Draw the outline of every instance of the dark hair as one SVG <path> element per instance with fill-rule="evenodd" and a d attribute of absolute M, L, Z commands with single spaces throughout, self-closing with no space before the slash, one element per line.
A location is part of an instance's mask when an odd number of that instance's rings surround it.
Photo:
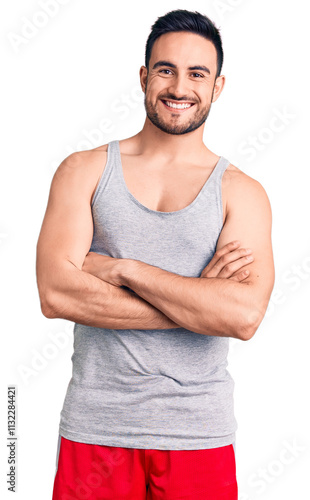
<path fill-rule="evenodd" d="M 211 20 L 206 16 L 196 11 L 194 12 L 191 11 L 178 9 L 169 12 L 157 19 L 151 28 L 151 32 L 148 37 L 145 50 L 145 65 L 148 69 L 149 62 L 153 45 L 157 38 L 166 33 L 173 32 L 185 31 L 201 35 L 202 36 L 213 43 L 216 49 L 217 55 L 217 69 L 216 78 L 220 75 L 223 63 L 223 50 L 221 37 L 219 31 Z"/>

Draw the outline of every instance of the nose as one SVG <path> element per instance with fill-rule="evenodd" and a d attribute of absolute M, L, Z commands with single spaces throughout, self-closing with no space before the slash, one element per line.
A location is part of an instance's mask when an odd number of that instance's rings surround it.
<path fill-rule="evenodd" d="M 186 75 L 179 73 L 180 74 L 174 76 L 169 82 L 169 86 L 168 88 L 169 92 L 177 98 L 180 98 L 188 95 L 188 88 L 186 80 Z"/>

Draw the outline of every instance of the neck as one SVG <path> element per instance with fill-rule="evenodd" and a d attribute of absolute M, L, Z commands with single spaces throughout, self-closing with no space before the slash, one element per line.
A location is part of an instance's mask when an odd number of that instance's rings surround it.
<path fill-rule="evenodd" d="M 204 124 L 197 129 L 191 132 L 185 134 L 177 135 L 167 133 L 161 130 L 157 127 L 147 118 L 146 119 L 143 128 L 135 137 L 140 150 L 142 154 L 144 153 L 156 156 L 160 151 L 160 155 L 168 159 L 170 158 L 177 162 L 180 161 L 192 161 L 206 151 L 206 147 L 203 142 L 203 138 Z"/>

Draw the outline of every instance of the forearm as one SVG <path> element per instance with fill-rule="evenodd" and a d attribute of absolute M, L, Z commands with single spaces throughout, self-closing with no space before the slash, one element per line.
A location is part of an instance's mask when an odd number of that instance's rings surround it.
<path fill-rule="evenodd" d="M 247 338 L 249 326 L 246 319 L 249 317 L 250 299 L 248 284 L 237 283 L 232 280 L 217 278 L 200 278 L 184 277 L 141 262 L 130 259 L 126 259 L 120 268 L 120 279 L 122 284 L 131 288 L 141 297 L 160 310 L 173 321 L 187 329 L 201 334 L 239 338 Z"/>
<path fill-rule="evenodd" d="M 163 313 L 140 297 L 127 290 L 117 287 L 79 269 L 69 262 L 49 269 L 48 286 L 44 287 L 48 291 L 40 293 L 43 313 L 50 318 L 60 318 L 69 320 L 77 323 L 94 327 L 116 329 L 141 329 L 145 330 L 181 328 Z"/>

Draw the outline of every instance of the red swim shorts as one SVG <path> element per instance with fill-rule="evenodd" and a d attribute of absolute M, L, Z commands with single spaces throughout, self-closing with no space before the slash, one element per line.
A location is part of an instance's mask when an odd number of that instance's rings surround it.
<path fill-rule="evenodd" d="M 232 444 L 218 448 L 199 450 L 165 450 L 126 448 L 79 443 L 61 437 L 52 500 L 186 500 L 237 500 L 238 494 L 234 448 Z"/>

